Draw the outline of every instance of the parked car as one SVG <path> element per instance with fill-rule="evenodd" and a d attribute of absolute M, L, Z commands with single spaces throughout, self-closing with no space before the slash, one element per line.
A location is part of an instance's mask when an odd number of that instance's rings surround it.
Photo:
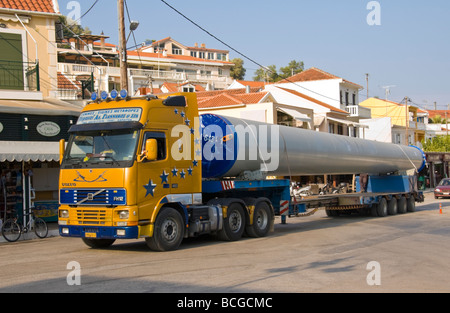
<path fill-rule="evenodd" d="M 436 187 L 434 191 L 435 198 L 437 199 L 440 197 L 449 197 L 450 199 L 450 178 L 445 178 L 440 181 L 440 183 Z"/>

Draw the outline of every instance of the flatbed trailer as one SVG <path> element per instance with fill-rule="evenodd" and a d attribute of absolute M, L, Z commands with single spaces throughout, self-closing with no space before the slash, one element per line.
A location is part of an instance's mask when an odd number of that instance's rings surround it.
<path fill-rule="evenodd" d="M 232 199 L 241 199 L 244 204 L 254 203 L 256 199 L 267 199 L 267 203 L 271 204 L 275 216 L 281 216 L 281 223 L 286 223 L 286 217 L 303 217 L 312 215 L 320 209 L 325 209 L 328 217 L 334 217 L 346 214 L 356 213 L 378 217 L 383 217 L 389 215 L 402 214 L 415 211 L 415 202 L 424 202 L 424 194 L 417 190 L 414 176 L 391 175 L 382 177 L 378 176 L 369 176 L 368 191 L 362 192 L 358 183 L 356 188 L 358 192 L 342 194 L 318 195 L 296 199 L 290 195 L 290 181 L 286 179 L 241 181 L 237 180 L 208 180 L 203 182 L 203 197 L 211 199 Z"/>

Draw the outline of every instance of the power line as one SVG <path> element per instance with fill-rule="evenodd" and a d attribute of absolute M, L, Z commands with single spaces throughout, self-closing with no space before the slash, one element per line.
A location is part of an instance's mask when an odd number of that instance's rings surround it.
<path fill-rule="evenodd" d="M 213 38 L 221 43 L 233 51 L 237 53 L 254 64 L 278 77 L 282 77 L 278 73 L 271 70 L 267 67 L 262 65 L 253 59 L 241 52 L 231 46 L 204 28 L 181 12 L 171 5 L 166 2 L 165 0 L 161 0 L 164 4 L 170 8 L 185 19 Z M 282 78 L 282 80 L 286 81 L 295 85 L 303 89 L 320 96 L 329 99 L 338 103 L 342 103 L 340 99 L 336 99 L 322 94 L 313 90 L 307 88 L 297 83 L 292 81 L 287 78 Z M 359 96 L 362 92 L 358 92 Z"/>

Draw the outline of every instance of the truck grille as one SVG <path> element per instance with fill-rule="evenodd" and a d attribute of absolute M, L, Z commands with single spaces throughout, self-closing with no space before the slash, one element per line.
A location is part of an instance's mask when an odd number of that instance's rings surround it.
<path fill-rule="evenodd" d="M 111 212 L 110 210 L 97 210 L 87 209 L 85 210 L 76 210 L 76 212 L 77 220 L 79 225 L 106 225 L 108 221 L 109 223 L 111 220 L 111 216 L 108 216 L 108 211 Z"/>
<path fill-rule="evenodd" d="M 61 189 L 60 192 L 60 203 L 64 205 L 72 205 L 79 206 L 77 205 L 90 206 L 109 206 L 126 205 L 126 191 L 123 189 Z"/>

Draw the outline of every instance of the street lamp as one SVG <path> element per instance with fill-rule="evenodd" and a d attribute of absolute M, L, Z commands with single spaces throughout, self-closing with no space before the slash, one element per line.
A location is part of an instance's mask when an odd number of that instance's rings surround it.
<path fill-rule="evenodd" d="M 130 26 L 130 31 L 135 31 L 138 27 L 139 26 L 139 22 L 137 21 L 131 21 Z"/>

